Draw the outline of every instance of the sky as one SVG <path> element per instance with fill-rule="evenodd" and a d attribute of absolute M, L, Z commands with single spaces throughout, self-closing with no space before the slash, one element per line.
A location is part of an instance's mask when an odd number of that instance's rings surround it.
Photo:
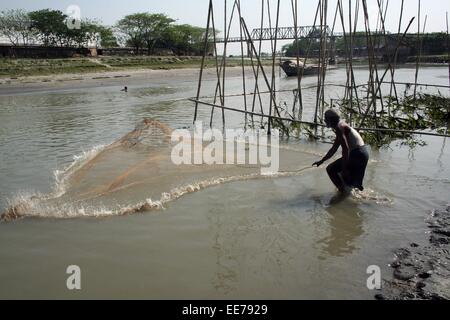
<path fill-rule="evenodd" d="M 205 27 L 207 18 L 209 0 L 131 0 L 125 1 L 119 0 L 0 0 L 0 10 L 21 8 L 29 11 L 47 8 L 56 9 L 66 12 L 67 8 L 73 4 L 80 8 L 82 18 L 96 19 L 107 25 L 113 25 L 125 15 L 139 12 L 164 13 L 176 20 L 181 24 L 185 23 Z M 422 0 L 421 19 L 421 30 L 425 28 L 426 32 L 433 32 L 446 31 L 446 12 L 450 12 L 450 0 Z M 375 29 L 379 10 L 377 5 L 377 1 L 389 3 L 385 24 L 388 31 L 397 32 L 400 14 L 401 0 L 372 0 L 367 0 L 371 29 Z M 265 27 L 268 27 L 267 0 L 241 0 L 242 14 L 250 30 L 260 27 L 262 2 L 265 2 Z M 296 0 L 298 4 L 298 25 L 313 25 L 318 0 Z M 227 13 L 229 19 L 234 0 L 213 0 L 216 28 L 224 31 L 224 3 L 227 2 Z M 291 0 L 280 0 L 280 15 L 279 26 L 294 26 L 293 20 Z M 404 31 L 412 17 L 418 17 L 418 0 L 404 0 L 404 12 L 401 30 Z M 329 0 L 327 17 L 329 26 L 333 24 L 337 0 Z M 354 15 L 354 7 L 357 0 L 343 0 L 344 8 L 345 24 L 348 29 L 348 3 L 352 2 Z M 272 24 L 275 25 L 276 9 L 277 0 L 269 0 L 271 11 Z M 235 18 L 232 24 L 230 36 L 239 36 L 239 21 Z M 363 14 L 361 5 L 359 29 L 363 30 Z M 342 31 L 342 22 L 338 17 L 335 30 Z M 411 27 L 412 32 L 417 32 L 418 26 L 418 18 Z M 240 50 L 240 46 L 236 46 L 229 52 Z M 280 47 L 287 42 L 280 42 Z M 266 43 L 265 48 L 271 47 Z M 425 26 L 425 16 L 427 17 Z"/>

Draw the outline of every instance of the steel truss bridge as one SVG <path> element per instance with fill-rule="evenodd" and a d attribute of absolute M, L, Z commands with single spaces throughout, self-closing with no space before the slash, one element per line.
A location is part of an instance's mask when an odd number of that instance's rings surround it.
<path fill-rule="evenodd" d="M 333 33 L 329 26 L 326 26 L 322 31 L 320 26 L 301 26 L 297 28 L 293 27 L 269 28 L 257 29 L 253 29 L 251 36 L 252 41 L 257 41 L 264 40 L 262 41 L 273 40 L 290 40 L 310 38 L 319 39 L 324 32 L 327 38 L 333 38 L 343 35 Z M 228 38 L 227 41 L 229 43 L 246 41 L 245 38 L 235 37 L 231 38 Z M 216 39 L 216 43 L 225 43 L 225 38 Z"/>
<path fill-rule="evenodd" d="M 329 26 L 326 26 L 322 31 L 320 26 L 298 26 L 296 35 L 296 27 L 267 28 L 259 29 L 253 29 L 251 36 L 251 41 L 256 42 L 261 40 L 264 41 L 278 40 L 313 39 L 320 39 L 323 32 L 326 38 L 333 42 L 338 38 L 344 37 L 344 33 L 340 32 L 333 32 Z M 388 33 L 384 34 L 380 32 L 376 33 L 375 32 L 370 35 L 375 39 L 378 39 L 386 37 L 389 41 L 397 43 L 403 36 L 402 34 Z M 405 39 L 401 40 L 402 44 L 409 44 L 409 42 L 415 42 L 417 38 L 417 34 L 406 34 Z M 244 42 L 249 42 L 249 39 L 237 37 L 229 37 L 227 40 L 228 43 Z M 352 37 L 357 38 L 366 37 L 366 33 L 360 33 L 352 35 Z M 215 43 L 224 43 L 226 39 L 222 38 L 217 38 Z M 423 33 L 420 37 L 427 37 Z M 349 36 L 348 32 L 346 35 Z"/>

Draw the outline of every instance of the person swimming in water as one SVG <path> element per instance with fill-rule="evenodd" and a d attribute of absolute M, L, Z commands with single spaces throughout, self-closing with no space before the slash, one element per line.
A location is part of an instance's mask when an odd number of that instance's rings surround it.
<path fill-rule="evenodd" d="M 359 133 L 340 118 L 339 114 L 332 110 L 328 110 L 325 114 L 325 122 L 328 128 L 331 128 L 335 131 L 336 139 L 332 147 L 323 159 L 312 165 L 319 167 L 334 156 L 340 147 L 342 147 L 342 158 L 327 166 L 327 172 L 331 180 L 341 193 L 347 193 L 351 189 L 355 188 L 364 191 L 363 182 L 369 157 L 368 149 Z"/>

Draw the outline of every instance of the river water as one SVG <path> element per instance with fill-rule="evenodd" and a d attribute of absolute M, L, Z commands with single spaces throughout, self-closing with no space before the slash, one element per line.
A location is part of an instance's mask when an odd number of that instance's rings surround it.
<path fill-rule="evenodd" d="M 297 139 L 283 140 L 280 148 L 281 168 L 286 174 L 269 177 L 257 177 L 254 168 L 210 166 L 179 168 L 169 162 L 170 150 L 165 143 L 165 129 L 192 128 L 193 104 L 183 99 L 196 95 L 197 72 L 181 72 L 171 77 L 155 77 L 132 83 L 128 93 L 120 92 L 120 84 L 99 85 L 86 88 L 45 89 L 10 93 L 0 89 L 0 212 L 5 211 L 11 204 L 26 203 L 21 212 L 28 217 L 0 224 L 0 298 L 149 298 L 204 299 L 208 298 L 321 299 L 370 299 L 377 293 L 366 288 L 367 268 L 375 264 L 380 267 L 384 278 L 389 279 L 392 274 L 388 264 L 393 258 L 393 249 L 413 243 L 424 244 L 427 238 L 424 220 L 431 209 L 445 206 L 449 201 L 450 173 L 448 140 L 436 137 L 421 137 L 428 145 L 413 149 L 394 143 L 388 148 L 372 151 L 365 182 L 366 191 L 336 202 L 336 192 L 328 179 L 324 168 L 311 169 L 310 165 L 326 153 L 330 145 Z M 428 67 L 421 70 L 418 82 L 447 85 L 448 68 Z M 157 119 L 159 135 L 147 130 L 138 146 L 126 144 L 144 118 Z M 66 286 L 68 265 L 78 265 L 82 272 L 82 291 L 69 291 Z M 315 101 L 315 89 L 304 92 L 305 118 L 310 119 Z M 234 73 L 227 78 L 227 92 L 238 93 L 242 87 L 242 79 Z M 345 84 L 345 68 L 330 70 L 327 78 L 330 83 Z M 226 111 L 227 128 L 243 127 L 243 116 Z M 396 81 L 413 82 L 415 69 L 404 68 L 397 70 Z M 277 78 L 278 89 L 296 89 L 296 79 Z M 213 71 L 206 75 L 203 93 L 209 95 L 214 92 Z M 199 119 L 209 123 L 210 107 L 199 107 Z M 359 68 L 354 76 L 367 82 L 367 69 Z M 229 106 L 242 106 L 242 97 L 227 99 Z M 342 94 L 337 87 L 326 91 L 327 99 Z M 316 84 L 316 78 L 304 78 L 304 87 Z M 288 101 L 293 93 L 287 92 L 277 98 Z M 216 111 L 215 126 L 222 122 L 220 113 Z M 431 88 L 422 87 L 423 92 L 434 92 Z"/>

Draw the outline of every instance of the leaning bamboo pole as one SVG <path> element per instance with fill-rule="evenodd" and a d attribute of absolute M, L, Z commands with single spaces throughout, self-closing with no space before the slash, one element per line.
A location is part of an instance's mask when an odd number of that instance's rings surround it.
<path fill-rule="evenodd" d="M 225 105 L 225 76 L 226 64 L 226 60 L 223 56 L 217 79 L 216 88 L 216 93 L 218 90 L 218 88 L 222 87 L 222 96 L 221 101 L 222 105 Z M 224 31 L 225 39 L 224 37 L 225 44 L 227 44 L 229 39 L 231 26 L 233 20 L 236 7 L 236 2 L 234 2 L 228 25 L 228 31 L 226 28 Z M 210 126 L 212 126 L 214 113 L 214 109 L 211 110 L 210 121 Z M 222 109 L 222 117 L 223 125 L 225 128 L 225 115 Z M 212 12 L 212 21 L 214 21 L 214 15 Z M 225 47 L 224 45 L 224 56 L 226 56 Z M 227 24 L 225 19 L 225 26 Z M 225 9 L 226 7 L 226 2 L 225 4 Z"/>
<path fill-rule="evenodd" d="M 270 100 L 269 113 L 269 115 L 272 115 L 272 108 L 277 108 L 276 103 L 275 104 L 272 102 L 276 101 L 276 97 L 275 92 L 276 88 L 275 77 L 276 52 L 277 47 L 278 33 L 279 24 L 280 10 L 280 0 L 278 0 L 277 3 L 276 19 L 275 32 L 274 44 L 272 50 L 272 74 L 271 87 L 270 91 L 271 91 L 274 98 Z M 269 119 L 268 126 L 268 134 L 270 135 L 271 133 L 272 119 Z"/>
<path fill-rule="evenodd" d="M 381 88 L 380 81 L 378 77 L 378 72 L 377 65 L 375 60 L 374 47 L 373 40 L 371 32 L 369 19 L 368 8 L 366 0 L 362 0 L 364 13 L 364 21 L 366 33 L 366 37 L 368 50 L 369 54 L 369 89 L 367 93 L 367 99 L 369 102 L 365 113 L 361 121 L 360 127 L 362 127 L 370 111 L 373 106 L 373 118 L 377 124 L 377 93 L 379 92 L 381 99 Z M 375 87 L 375 80 L 377 85 Z"/>
<path fill-rule="evenodd" d="M 262 101 L 259 92 L 259 84 L 258 86 L 259 80 L 260 67 L 258 63 L 256 73 L 254 72 L 255 79 L 254 98 L 253 96 L 252 106 L 252 110 L 254 113 L 256 101 L 256 93 L 258 92 L 259 103 L 260 105 L 261 113 L 265 113 L 263 112 Z M 261 30 L 260 35 L 258 52 L 256 53 L 257 57 L 261 56 L 262 47 L 262 43 L 263 37 L 262 30 L 264 26 L 264 11 L 265 1 L 261 0 L 261 17 L 260 28 Z M 253 70 L 254 70 L 253 50 L 250 49 L 250 54 L 252 66 Z M 245 36 L 247 40 L 247 46 L 250 47 L 249 41 L 252 40 L 248 38 L 246 33 L 244 32 Z M 253 116 L 252 119 L 253 121 Z"/>
<path fill-rule="evenodd" d="M 446 12 L 446 24 L 447 30 L 446 28 L 447 40 L 447 56 L 449 72 L 449 88 L 450 86 L 450 47 L 449 40 L 450 42 L 449 33 L 449 25 L 448 16 L 448 12 Z"/>
<path fill-rule="evenodd" d="M 326 71 L 326 38 L 326 34 L 327 32 L 326 27 L 327 8 L 328 0 L 320 0 L 320 34 L 321 34 L 320 38 L 319 61 L 319 69 L 317 83 L 316 104 L 314 114 L 314 122 L 318 124 L 318 118 L 319 108 L 322 102 L 323 104 L 323 93 L 324 95 L 323 87 Z"/>
<path fill-rule="evenodd" d="M 223 52 L 223 71 L 222 75 L 223 79 L 222 80 L 222 86 L 224 94 L 225 92 L 225 88 L 226 80 L 225 82 L 226 76 L 226 65 L 227 49 L 228 39 L 230 31 L 229 28 L 227 32 L 227 0 L 224 0 L 224 24 L 225 40 Z M 222 115 L 223 127 L 225 127 L 225 113 L 223 108 L 222 110 Z M 232 14 L 231 17 L 229 26 L 230 24 L 231 27 L 232 18 L 234 11 L 236 3 L 236 1 L 233 6 Z M 225 97 L 223 100 L 223 104 L 225 105 Z"/>
<path fill-rule="evenodd" d="M 300 52 L 298 32 L 298 0 L 292 0 L 291 0 L 291 4 L 292 8 L 294 25 L 295 32 L 294 34 L 295 42 L 296 60 L 298 68 L 300 67 Z M 295 109 L 297 98 L 299 101 L 299 112 L 298 110 L 299 119 L 302 119 L 303 109 L 303 103 L 301 97 L 302 93 L 301 88 L 301 77 L 300 72 L 297 72 L 297 86 L 298 94 L 294 99 L 293 109 L 292 111 L 294 118 L 295 116 Z"/>
<path fill-rule="evenodd" d="M 243 34 L 242 17 L 241 13 L 241 9 L 240 0 L 236 0 L 237 4 L 239 19 L 240 31 L 240 35 L 241 55 L 242 75 L 243 88 L 244 94 L 244 107 L 247 112 L 247 108 L 246 83 L 246 78 L 244 60 L 244 53 Z M 247 115 L 246 113 L 245 122 L 245 129 L 247 125 Z"/>
<path fill-rule="evenodd" d="M 314 115 L 314 121 L 317 125 L 318 121 L 318 115 L 321 97 L 322 79 L 322 68 L 324 68 L 323 61 L 323 55 L 324 49 L 323 45 L 324 31 L 324 9 L 325 1 L 327 0 L 320 0 L 320 36 L 319 59 L 319 68 L 317 86 L 316 101 L 316 105 Z"/>
<path fill-rule="evenodd" d="M 242 18 L 242 22 L 244 29 L 245 32 L 249 40 L 249 43 L 251 47 L 251 49 L 256 56 L 257 61 L 261 71 L 266 84 L 271 94 L 271 101 L 273 104 L 275 110 L 279 113 L 273 92 L 271 89 L 272 88 L 269 81 L 261 61 L 260 56 L 257 55 L 257 52 L 252 39 L 251 35 L 245 22 L 244 18 Z"/>
<path fill-rule="evenodd" d="M 398 49 L 395 50 L 393 65 L 392 68 L 391 84 L 390 89 L 390 94 L 388 95 L 392 96 L 393 90 L 397 91 L 394 83 L 395 81 L 395 74 L 397 66 L 398 60 Z M 402 0 L 401 3 L 400 13 L 398 31 L 398 42 L 397 46 L 399 46 L 401 40 L 400 36 L 402 24 L 404 7 L 404 0 Z M 397 106 L 399 105 L 398 96 L 398 94 L 396 94 L 396 100 Z M 388 115 L 392 114 L 391 113 L 391 109 L 389 104 L 388 109 Z"/>
<path fill-rule="evenodd" d="M 216 31 L 214 13 L 214 9 L 212 6 L 211 11 L 211 20 L 213 32 L 214 49 L 215 63 L 215 67 L 216 71 L 217 79 L 220 79 L 221 77 L 222 68 L 219 68 L 218 57 L 217 42 L 216 35 Z M 225 95 L 222 89 L 221 83 L 222 82 L 218 81 L 217 82 L 214 99 L 214 104 L 216 103 L 217 99 L 217 94 L 219 94 L 221 104 L 224 105 L 224 101 Z M 210 122 L 210 127 L 212 127 L 213 123 L 214 108 L 211 109 Z"/>
<path fill-rule="evenodd" d="M 353 83 L 354 84 L 352 84 L 357 103 L 359 113 L 361 113 L 361 109 L 359 96 L 353 67 L 353 50 L 354 36 L 357 32 L 357 28 L 359 19 L 360 4 L 360 0 L 356 0 L 355 11 L 354 27 L 353 32 L 350 38 L 351 43 L 350 50 L 350 68 L 351 76 Z"/>
<path fill-rule="evenodd" d="M 324 50 L 322 60 L 323 60 L 322 77 L 321 99 L 321 111 L 322 115 L 324 113 L 325 103 L 325 84 L 328 65 L 329 60 L 328 39 L 328 28 L 327 24 L 328 6 L 328 0 L 323 0 L 325 1 L 324 6 L 324 29 L 325 31 L 323 35 L 323 46 Z"/>
<path fill-rule="evenodd" d="M 386 47 L 388 51 L 389 49 L 389 45 L 386 32 L 385 20 L 388 6 L 389 5 L 389 1 L 387 1 L 386 6 L 386 7 L 383 14 L 383 2 L 380 2 L 380 0 L 377 0 L 380 17 L 381 30 L 382 36 L 383 34 L 385 49 Z M 391 75 L 391 79 L 394 78 L 394 74 L 392 66 L 392 61 L 389 52 L 389 50 L 387 55 L 388 61 L 388 66 L 387 70 L 389 70 Z M 396 100 L 398 104 L 398 97 L 396 87 L 394 85 L 395 102 Z M 382 104 L 382 112 L 384 115 L 384 104 Z M 388 110 L 390 110 L 390 108 L 388 105 Z"/>
<path fill-rule="evenodd" d="M 405 31 L 402 36 L 399 40 L 396 47 L 396 53 L 394 54 L 398 55 L 398 52 L 400 48 L 401 44 L 406 37 L 407 34 L 412 24 L 415 20 L 415 17 L 413 17 L 410 21 Z M 389 66 L 388 66 L 385 71 L 383 75 L 380 80 L 380 84 L 384 82 L 384 79 L 387 74 L 389 70 Z M 394 83 L 396 83 L 395 80 Z"/>
<path fill-rule="evenodd" d="M 205 65 L 205 60 L 207 55 L 208 45 L 208 41 L 210 22 L 211 18 L 212 6 L 212 0 L 210 0 L 209 5 L 208 11 L 207 26 L 205 34 L 204 47 L 204 53 L 202 59 L 200 72 L 198 85 L 197 94 L 197 101 L 199 97 L 200 96 L 202 80 L 204 67 Z M 197 119 L 198 105 L 196 102 L 195 108 L 194 119 L 194 123 L 195 123 Z"/>
<path fill-rule="evenodd" d="M 353 56 L 353 43 L 352 22 L 352 0 L 349 0 L 349 32 L 350 42 L 348 47 L 346 43 L 346 47 L 348 51 L 347 56 L 348 54 L 348 65 L 349 71 L 347 77 L 347 81 L 349 84 L 349 90 L 350 104 L 352 111 L 353 109 L 353 91 L 354 79 L 352 69 L 353 71 L 353 62 L 352 64 Z M 341 19 L 344 27 L 345 23 L 343 19 L 343 13 Z M 345 29 L 343 29 L 344 35 L 345 37 Z"/>
<path fill-rule="evenodd" d="M 418 51 L 416 57 L 416 69 L 415 76 L 414 95 L 414 100 L 416 100 L 417 89 L 418 73 L 419 75 L 420 60 L 421 48 L 420 50 L 421 44 L 420 40 L 421 20 L 421 0 L 418 0 L 418 21 L 417 40 L 417 49 Z"/>
<path fill-rule="evenodd" d="M 349 36 L 350 40 L 347 40 L 347 36 L 345 30 L 345 26 L 343 6 L 342 2 L 338 1 L 338 7 L 340 10 L 341 22 L 343 30 L 343 34 L 346 51 L 347 65 L 347 86 L 345 98 L 350 97 L 351 106 L 353 110 L 353 94 L 355 96 L 359 113 L 362 113 L 361 109 L 359 96 L 356 83 L 353 65 L 354 41 L 354 36 L 357 32 L 358 19 L 360 6 L 359 5 L 359 0 L 356 1 L 355 7 L 354 26 L 352 26 L 352 2 L 353 1 L 349 0 Z"/>
<path fill-rule="evenodd" d="M 350 95 L 350 78 L 351 80 L 350 71 L 350 50 L 348 42 L 348 38 L 346 30 L 344 15 L 343 5 L 341 0 L 338 0 L 337 3 L 336 13 L 339 13 L 341 24 L 343 35 L 344 45 L 345 49 L 346 67 L 346 88 L 344 96 L 344 99 L 347 99 Z M 349 3 L 350 7 L 351 8 L 351 0 L 349 0 L 350 5 Z M 349 11 L 349 15 L 351 15 L 351 9 Z M 350 29 L 349 35 L 351 35 L 351 31 Z"/>

